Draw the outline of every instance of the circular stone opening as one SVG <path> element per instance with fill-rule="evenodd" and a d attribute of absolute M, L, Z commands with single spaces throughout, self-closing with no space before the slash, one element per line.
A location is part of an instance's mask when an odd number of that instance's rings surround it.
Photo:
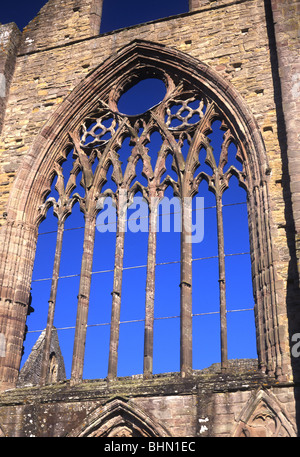
<path fill-rule="evenodd" d="M 123 94 L 121 96 L 118 102 L 118 108 L 119 112 L 124 114 L 131 115 L 136 115 L 141 114 L 147 111 L 154 106 L 161 102 L 165 96 L 166 92 L 166 87 L 163 81 L 157 78 L 149 78 L 140 81 L 128 90 Z"/>

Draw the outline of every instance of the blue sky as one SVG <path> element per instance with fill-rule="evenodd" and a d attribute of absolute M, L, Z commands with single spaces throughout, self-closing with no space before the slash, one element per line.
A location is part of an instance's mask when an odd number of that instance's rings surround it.
<path fill-rule="evenodd" d="M 193 245 L 193 259 L 207 258 L 193 262 L 193 314 L 211 313 L 194 317 L 194 369 L 200 369 L 220 360 L 219 327 L 218 269 L 215 203 L 214 197 L 202 184 L 198 194 L 205 199 L 205 229 L 203 242 Z M 156 270 L 156 285 L 154 357 L 154 372 L 179 371 L 179 319 L 173 317 L 179 315 L 180 249 L 178 233 L 159 233 L 157 263 L 174 262 L 168 265 L 158 265 Z M 120 326 L 119 365 L 118 375 L 123 376 L 141 373 L 143 361 L 144 304 L 146 269 L 129 267 L 146 265 L 147 255 L 147 233 L 128 233 L 125 240 L 125 252 L 123 285 L 121 322 L 136 320 Z M 114 259 L 114 249 L 115 233 L 96 233 L 92 286 L 86 348 L 85 378 L 101 378 L 106 376 L 109 338 L 109 328 Z M 247 220 L 246 195 L 233 177 L 230 189 L 224 193 L 224 228 L 227 277 L 227 307 L 229 311 L 253 308 L 250 261 L 249 246 Z M 71 328 L 58 332 L 69 378 L 70 373 L 78 290 L 83 236 L 83 217 L 75 206 L 73 215 L 67 220 L 64 241 L 62 262 L 60 275 L 76 275 L 72 277 L 60 280 L 54 325 L 58 328 Z M 112 30 L 163 17 L 188 11 L 188 0 L 174 0 L 142 2 L 135 0 L 109 2 L 104 0 L 102 33 Z M 228 344 L 229 358 L 239 358 L 256 357 L 253 311 L 228 313 Z M 51 281 L 37 281 L 32 284 L 33 307 L 35 311 L 28 317 L 29 332 L 26 339 L 23 364 L 39 334 L 33 331 L 45 328 Z M 33 276 L 34 280 L 52 277 L 56 221 L 51 213 L 41 225 L 36 262 Z M 20 1 L 12 3 L 7 2 L 1 7 L 0 23 L 16 22 L 21 30 L 34 17 L 45 2 L 36 0 L 28 2 Z M 120 110 L 126 112 L 126 106 L 131 106 L 135 112 L 142 112 L 160 100 L 153 101 L 158 92 L 155 85 L 139 93 L 128 94 Z M 211 139 L 217 155 L 220 146 L 222 133 L 216 124 Z M 153 152 L 159 147 L 159 137 L 152 141 Z M 147 106 L 137 106 L 136 101 L 146 99 Z M 174 174 L 168 162 L 168 174 Z M 207 166 L 203 163 L 203 171 L 209 171 Z M 107 273 L 96 274 L 99 270 Z M 171 319 L 158 319 L 171 316 Z M 117 7 L 120 14 L 115 14 Z M 233 163 L 238 166 L 233 156 Z M 158 98 L 163 99 L 163 93 Z"/>
<path fill-rule="evenodd" d="M 151 0 L 151 2 L 142 2 L 138 0 L 117 0 L 113 1 L 104 0 L 103 13 L 103 26 L 101 30 L 102 33 L 143 22 L 186 12 L 188 11 L 188 0 Z M 5 24 L 11 22 L 15 22 L 21 30 L 35 17 L 41 8 L 47 2 L 44 0 L 31 0 L 27 2 L 20 0 L 16 0 L 13 2 L 2 2 L 0 14 L 0 23 Z M 120 14 L 115 14 L 117 9 Z"/>

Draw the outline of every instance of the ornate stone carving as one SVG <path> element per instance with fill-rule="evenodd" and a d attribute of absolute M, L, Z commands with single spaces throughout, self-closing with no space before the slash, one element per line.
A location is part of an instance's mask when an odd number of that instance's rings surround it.
<path fill-rule="evenodd" d="M 93 437 L 153 437 L 157 436 L 166 437 L 170 435 L 166 428 L 139 408 L 132 402 L 121 398 L 117 398 L 108 402 L 102 407 L 97 409 L 86 418 L 85 425 L 77 428 L 68 435 L 82 437 L 86 436 Z"/>
<path fill-rule="evenodd" d="M 240 415 L 240 422 L 235 432 L 234 436 L 245 437 L 284 437 L 297 436 L 296 425 L 283 410 L 273 395 L 264 391 L 260 391 L 251 398 Z"/>

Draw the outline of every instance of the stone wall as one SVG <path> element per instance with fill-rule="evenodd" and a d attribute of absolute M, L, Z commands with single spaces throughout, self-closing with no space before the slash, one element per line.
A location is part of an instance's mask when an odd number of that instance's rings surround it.
<path fill-rule="evenodd" d="M 211 436 L 226 437 L 258 432 L 263 436 L 273 436 L 275 429 L 278 436 L 296 436 L 294 391 L 292 387 L 283 386 L 273 387 L 259 373 L 256 361 L 231 361 L 229 371 L 226 376 L 220 374 L 217 366 L 194 374 L 192 378 L 184 380 L 175 374 L 160 375 L 145 381 L 141 377 L 121 378 L 112 383 L 104 381 L 95 381 L 85 382 L 79 386 L 71 387 L 67 381 L 42 388 L 32 387 L 9 391 L 1 395 L 0 422 L 3 433 L 9 436 L 47 437 L 56 436 L 104 436 L 107 432 L 119 427 L 128 428 L 128 436 L 137 436 L 138 432 L 143 435 L 171 437 L 200 437 Z M 269 426 L 265 428 L 260 426 L 264 419 Z M 129 417 L 134 425 L 132 430 Z"/>
<path fill-rule="evenodd" d="M 50 0 L 44 6 L 37 15 L 23 30 L 23 37 L 19 52 L 21 54 L 33 53 L 44 49 L 55 48 L 73 41 L 80 41 L 91 37 L 99 35 L 102 12 L 102 0 L 85 0 L 81 1 L 67 0 Z"/>
<path fill-rule="evenodd" d="M 299 100 L 297 75 L 296 2 L 273 1 L 273 14 L 270 2 L 261 0 L 190 0 L 190 13 L 143 24 L 98 36 L 103 1 L 50 0 L 24 30 L 20 44 L 20 33 L 14 24 L 1 26 L 2 52 L 0 56 L 0 73 L 4 73 L 9 91 L 0 101 L 0 128 L 3 121 L 0 142 L 0 224 L 5 226 L 8 201 L 17 172 L 30 150 L 34 140 L 58 107 L 81 81 L 101 64 L 135 39 L 152 41 L 183 52 L 203 62 L 217 72 L 242 96 L 259 127 L 265 145 L 268 162 L 267 174 L 271 215 L 271 233 L 274 245 L 274 265 L 278 278 L 278 324 L 281 328 L 285 356 L 289 357 L 291 335 L 299 329 L 298 294 L 299 289 L 295 269 L 297 262 L 294 228 L 298 228 L 298 167 L 296 156 L 298 152 L 295 122 Z M 286 383 L 276 384 L 265 378 L 251 367 L 243 371 L 237 370 L 225 379 L 218 373 L 203 373 L 189 380 L 165 376 L 146 381 L 138 379 L 119 380 L 111 384 L 101 381 L 70 388 L 68 382 L 42 388 L 23 388 L 2 393 L 0 400 L 0 424 L 3 434 L 10 436 L 59 436 L 88 433 L 82 427 L 84 421 L 90 433 L 105 433 L 105 425 L 97 418 L 102 410 L 122 411 L 123 417 L 131 415 L 144 433 L 150 433 L 149 416 L 152 429 L 158 433 L 177 436 L 230 436 L 236 434 L 269 434 L 296 435 L 296 409 L 298 400 L 292 377 L 297 371 L 293 360 Z M 264 430 L 259 429 L 259 414 L 263 415 L 268 423 Z M 273 29 L 272 13 L 277 20 Z M 292 179 L 286 178 L 288 169 Z M 282 128 L 285 119 L 287 129 Z"/>
<path fill-rule="evenodd" d="M 17 27 L 13 22 L 9 24 L 3 25 L 0 24 L 0 132 L 1 132 L 5 111 L 6 101 L 9 93 L 10 83 L 13 76 L 15 66 L 16 56 L 18 51 L 19 43 L 21 38 L 21 34 Z"/>
<path fill-rule="evenodd" d="M 299 250 L 300 212 L 299 203 L 300 199 L 299 166 L 298 160 L 300 143 L 299 128 L 300 96 L 300 56 L 299 33 L 299 3 L 291 1 L 282 2 L 277 0 L 272 0 L 272 9 L 275 28 L 275 37 L 278 57 L 279 73 L 282 95 L 282 106 L 286 129 L 286 134 L 285 138 L 288 155 L 290 182 L 290 188 L 292 196 L 296 235 L 297 251 Z M 297 256 L 299 263 L 299 252 Z"/>
<path fill-rule="evenodd" d="M 0 135 L 2 130 L 9 90 L 15 67 L 16 57 L 18 50 L 18 46 L 21 38 L 21 34 L 17 27 L 13 22 L 12 24 L 0 25 Z M 13 180 L 15 174 L 11 175 L 6 169 L 1 167 L 0 176 L 0 199 L 7 200 L 9 192 L 9 187 Z M 0 217 L 3 221 L 3 216 L 4 206 L 0 204 Z"/>

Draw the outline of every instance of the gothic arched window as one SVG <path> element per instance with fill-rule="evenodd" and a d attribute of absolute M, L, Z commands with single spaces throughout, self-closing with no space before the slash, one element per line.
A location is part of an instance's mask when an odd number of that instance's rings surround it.
<path fill-rule="evenodd" d="M 162 353 L 167 361 L 168 348 L 177 354 L 179 371 L 186 377 L 195 368 L 203 368 L 206 353 L 213 352 L 225 371 L 227 367 L 230 344 L 240 345 L 240 340 L 233 342 L 231 328 L 241 329 L 242 320 L 237 321 L 235 310 L 253 307 L 251 281 L 253 285 L 257 351 L 261 370 L 280 376 L 285 363 L 279 328 L 277 300 L 278 293 L 268 205 L 267 165 L 264 148 L 255 121 L 239 95 L 205 65 L 181 53 L 151 43 L 136 41 L 90 74 L 60 107 L 39 135 L 16 180 L 12 194 L 5 236 L 20 239 L 18 256 L 6 254 L 20 271 L 12 286 L 10 276 L 5 274 L 2 289 L 7 294 L 6 303 L 13 300 L 18 306 L 6 310 L 8 318 L 19 310 L 19 319 L 13 321 L 21 330 L 29 305 L 29 295 L 38 225 L 47 233 L 51 207 L 56 218 L 57 232 L 53 237 L 52 260 L 46 250 L 48 291 L 44 299 L 34 291 L 43 278 L 33 275 L 32 308 L 41 310 L 49 300 L 42 378 L 44 383 L 49 369 L 51 334 L 53 326 L 66 332 L 74 332 L 71 368 L 67 369 L 74 384 L 83 378 L 86 348 L 92 347 L 91 364 L 109 366 L 99 377 L 114 379 L 118 374 L 118 344 L 122 353 L 132 335 L 143 335 L 131 347 L 138 348 L 139 354 L 128 352 L 128 360 L 142 359 L 144 377 L 164 370 L 164 366 L 154 365 Z M 151 78 L 163 83 L 164 95 L 153 106 L 138 114 L 122 112 L 120 105 L 122 96 L 140 82 Z M 13 373 L 18 364 L 20 340 L 9 332 L 6 346 L 15 349 L 15 364 L 3 365 L 7 373 Z M 218 337 L 201 318 L 210 315 L 220 329 Z M 98 331 L 103 331 L 99 339 L 87 338 L 87 331 Z M 244 333 L 253 336 L 254 330 L 247 320 Z M 135 272 L 132 284 L 128 279 L 129 272 Z M 131 252 L 138 261 L 129 262 Z M 124 333 L 125 325 L 134 330 Z M 246 242 L 240 246 L 241 233 Z M 3 243 L 3 250 L 9 249 L 9 244 Z M 71 297 L 72 307 L 66 303 Z M 49 263 L 54 266 L 49 274 Z"/>
<path fill-rule="evenodd" d="M 170 342 L 176 349 L 178 360 L 181 346 L 180 372 L 187 375 L 193 368 L 192 350 L 194 345 L 196 367 L 201 359 L 203 345 L 199 341 L 193 345 L 193 332 L 197 341 L 204 334 L 209 322 L 194 323 L 198 331 L 193 330 L 193 317 L 216 314 L 221 336 L 221 345 L 217 333 L 213 331 L 214 339 L 205 350 L 216 354 L 220 347 L 222 369 L 227 369 L 227 313 L 236 309 L 241 303 L 226 303 L 226 261 L 230 256 L 246 254 L 243 251 L 225 253 L 224 223 L 224 195 L 233 180 L 247 191 L 245 159 L 241 148 L 223 113 L 210 98 L 187 82 L 176 83 L 169 78 L 169 88 L 161 96 L 162 100 L 140 114 L 122 114 L 122 96 L 117 106 L 111 106 L 101 99 L 96 107 L 70 135 L 69 141 L 55 165 L 51 192 L 40 209 L 43 218 L 51 206 L 57 219 L 57 234 L 51 288 L 49 280 L 49 309 L 44 354 L 44 376 L 48 365 L 51 329 L 54 324 L 54 318 L 60 278 L 77 276 L 78 300 L 76 321 L 74 304 L 77 290 L 70 291 L 65 280 L 60 293 L 60 314 L 66 316 L 65 326 L 75 326 L 72 379 L 83 376 L 83 361 L 87 354 L 85 341 L 93 348 L 88 364 L 105 364 L 105 355 L 102 361 L 98 360 L 97 353 L 99 349 L 108 356 L 108 378 L 117 377 L 119 341 L 123 331 L 120 322 L 135 323 L 130 332 L 124 330 L 122 347 L 126 343 L 127 364 L 149 376 L 153 374 L 154 321 L 177 317 L 172 329 L 163 328 Z M 110 339 L 105 346 L 103 337 L 87 339 L 86 330 L 93 326 L 88 319 L 89 308 L 93 308 L 97 322 L 102 319 L 104 310 L 110 326 Z M 73 216 L 76 206 L 80 208 L 83 221 L 73 224 L 73 229 L 82 229 L 83 240 L 76 239 L 66 254 L 63 240 L 68 231 L 67 223 Z M 167 235 L 163 244 L 177 255 L 157 262 L 159 232 Z M 233 278 L 239 276 L 238 282 L 250 283 L 250 262 L 246 269 L 227 267 Z M 166 268 L 161 275 L 160 291 L 156 289 L 156 272 L 163 264 L 175 267 L 173 273 Z M 81 262 L 81 273 L 76 275 L 72 268 L 65 271 L 65 253 L 70 264 Z M 110 267 L 106 263 L 106 280 L 102 282 L 100 258 L 110 256 Z M 225 215 L 229 220 L 227 234 L 242 222 L 238 218 Z M 236 190 L 232 199 L 225 203 L 226 208 L 246 201 L 246 192 L 241 201 L 236 201 Z M 156 357 L 164 352 L 162 335 L 156 330 L 159 348 Z M 33 291 L 33 308 L 41 299 L 41 293 Z M 140 84 L 155 83 L 165 86 L 160 79 L 142 80 Z M 144 110 L 126 103 L 123 110 Z M 206 213 L 210 210 L 211 221 L 205 226 Z M 215 239 L 203 248 L 205 237 Z M 164 360 L 171 356 L 172 348 L 167 348 Z M 247 305 L 253 308 L 252 297 L 248 294 Z M 106 232 L 115 234 L 111 240 L 105 239 Z M 203 279 L 211 284 L 211 293 L 203 283 Z M 133 341 L 130 349 L 130 336 L 140 333 Z M 254 326 L 250 324 L 249 333 L 254 333 Z M 115 254 L 113 269 L 112 254 L 113 250 Z M 110 293 L 113 303 L 108 304 Z M 41 274 L 40 263 L 36 269 Z M 208 258 L 214 265 L 207 265 Z M 111 318 L 106 314 L 111 309 Z M 193 295 L 193 282 L 196 286 Z"/>

